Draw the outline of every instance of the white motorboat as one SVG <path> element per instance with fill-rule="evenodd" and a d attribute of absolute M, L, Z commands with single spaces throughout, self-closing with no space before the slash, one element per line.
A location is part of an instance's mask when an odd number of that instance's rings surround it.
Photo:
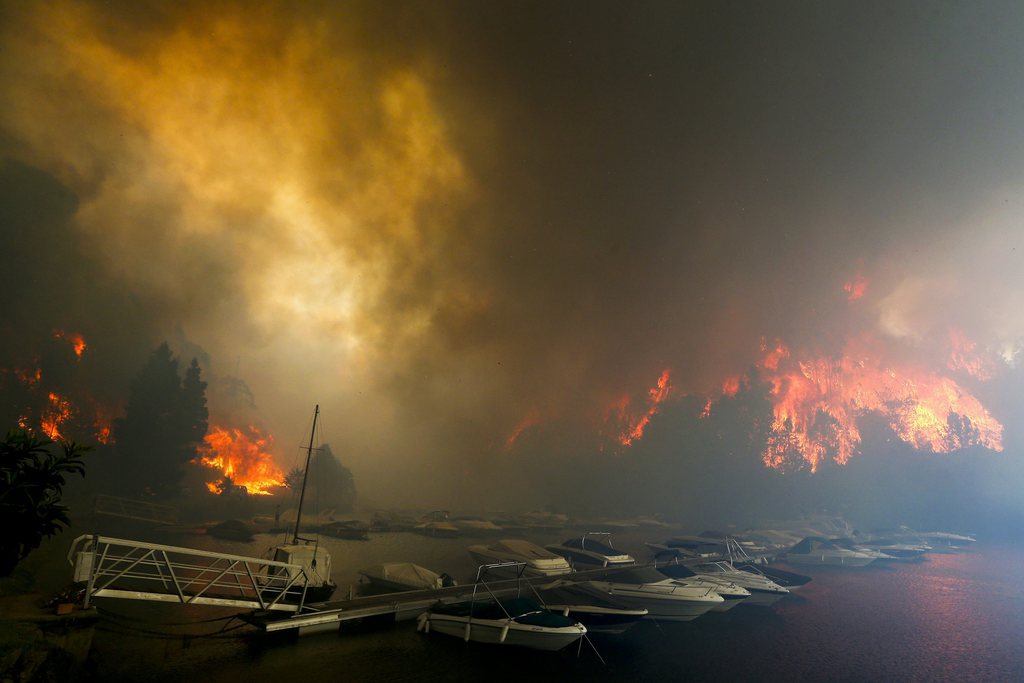
<path fill-rule="evenodd" d="M 696 573 L 684 565 L 676 564 L 670 564 L 658 569 L 659 572 L 681 584 L 704 588 L 710 588 L 719 594 L 723 599 L 722 603 L 714 607 L 711 611 L 720 612 L 725 612 L 737 606 L 751 597 L 751 593 L 744 588 L 726 579 L 706 577 Z"/>
<path fill-rule="evenodd" d="M 611 568 L 634 565 L 635 558 L 614 548 L 610 541 L 610 534 L 602 532 L 589 532 L 580 537 L 569 539 L 558 545 L 547 545 L 546 549 L 569 560 L 573 567 L 578 570 L 596 568 Z"/>
<path fill-rule="evenodd" d="M 374 587 L 386 590 L 397 591 L 406 591 L 436 589 L 456 585 L 454 580 L 447 573 L 438 573 L 414 563 L 401 562 L 399 563 L 385 563 L 359 570 L 359 574 L 363 576 Z"/>
<path fill-rule="evenodd" d="M 546 608 L 578 621 L 586 627 L 589 633 L 621 634 L 648 614 L 647 609 L 633 607 L 611 597 L 588 583 L 560 579 L 548 584 L 534 587 Z"/>
<path fill-rule="evenodd" d="M 715 581 L 726 581 L 742 587 L 750 593 L 750 597 L 741 604 L 747 605 L 770 606 L 791 592 L 763 574 L 755 571 L 737 569 L 731 562 L 724 560 L 691 565 L 688 567 L 699 576 Z"/>
<path fill-rule="evenodd" d="M 525 565 L 523 572 L 525 576 L 535 576 L 552 577 L 571 573 L 572 569 L 566 559 L 528 541 L 515 539 L 504 539 L 490 545 L 470 545 L 467 550 L 474 559 L 482 565 L 490 565 L 498 563 L 521 563 Z M 495 569 L 497 573 L 502 573 L 502 569 Z"/>
<path fill-rule="evenodd" d="M 877 550 L 887 555 L 891 560 L 908 562 L 921 560 L 926 553 L 933 549 L 925 543 L 902 543 L 892 539 L 873 539 L 860 542 L 860 545 L 866 548 Z"/>
<path fill-rule="evenodd" d="M 460 532 L 459 528 L 449 520 L 448 511 L 444 510 L 435 510 L 428 515 L 421 518 L 413 527 L 413 531 L 427 536 L 448 538 L 460 536 Z"/>
<path fill-rule="evenodd" d="M 875 554 L 840 547 L 828 540 L 820 537 L 808 536 L 790 548 L 785 554 L 786 561 L 791 564 L 810 565 L 827 565 L 857 567 L 862 567 L 872 563 L 878 558 Z"/>
<path fill-rule="evenodd" d="M 587 582 L 595 588 L 626 604 L 648 610 L 648 618 L 671 621 L 690 621 L 721 605 L 725 599 L 712 588 L 686 585 L 666 577 L 651 567 L 635 567 L 615 572 L 605 580 L 595 580 Z"/>
<path fill-rule="evenodd" d="M 427 633 L 434 631 L 476 642 L 520 646 L 535 649 L 552 651 L 561 649 L 577 641 L 586 634 L 587 628 L 573 618 L 541 608 L 535 601 L 521 597 L 508 599 L 481 601 L 468 601 L 445 605 L 436 605 L 418 617 L 418 629 Z"/>

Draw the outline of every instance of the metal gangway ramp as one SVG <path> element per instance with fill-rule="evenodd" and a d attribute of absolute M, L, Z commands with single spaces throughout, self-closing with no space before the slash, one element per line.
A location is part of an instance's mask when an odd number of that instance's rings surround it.
<path fill-rule="evenodd" d="M 302 566 L 277 561 L 93 535 L 81 535 L 73 542 L 67 557 L 74 570 L 74 581 L 85 584 L 83 606 L 88 607 L 92 599 L 102 597 L 181 603 L 191 605 L 214 605 L 265 610 L 298 612 L 303 608 L 309 579 Z"/>
<path fill-rule="evenodd" d="M 146 501 L 135 500 L 102 494 L 96 494 L 94 501 L 93 513 L 97 514 L 168 525 L 173 525 L 177 523 L 177 510 L 173 507 Z"/>

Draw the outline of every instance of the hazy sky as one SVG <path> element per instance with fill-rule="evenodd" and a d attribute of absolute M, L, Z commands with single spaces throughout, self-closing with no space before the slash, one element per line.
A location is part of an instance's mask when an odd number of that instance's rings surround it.
<path fill-rule="evenodd" d="M 651 417 L 651 428 L 720 394 L 724 380 L 748 374 L 779 341 L 797 358 L 838 358 L 866 337 L 881 366 L 951 378 L 1006 427 L 1004 457 L 1015 457 L 1024 300 L 1024 7 L 1014 2 L 299 3 L 4 2 L 0 24 L 0 153 L 5 159 L 1 234 L 9 262 L 5 354 L 22 357 L 55 326 L 81 331 L 106 374 L 96 391 L 116 403 L 147 353 L 165 338 L 182 355 L 201 353 L 209 379 L 243 378 L 256 398 L 255 419 L 277 436 L 283 459 L 292 457 L 315 401 L 323 406 L 327 441 L 354 469 L 360 490 L 373 501 L 447 505 L 486 480 L 491 493 L 527 459 L 532 477 L 541 463 L 592 457 L 613 472 L 631 457 L 613 437 L 645 408 L 649 389 L 669 369 L 672 409 Z M 694 457 L 680 443 L 662 439 L 644 453 L 671 479 L 673 461 Z M 948 362 L 954 335 L 969 340 L 971 357 L 988 367 L 984 382 Z M 229 397 L 210 388 L 214 419 L 238 419 Z M 761 444 L 731 455 L 760 461 Z"/>

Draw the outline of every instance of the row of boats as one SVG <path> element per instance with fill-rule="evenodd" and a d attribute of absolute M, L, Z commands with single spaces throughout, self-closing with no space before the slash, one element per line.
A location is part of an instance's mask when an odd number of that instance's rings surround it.
<path fill-rule="evenodd" d="M 621 634 L 643 618 L 664 621 L 691 621 L 709 612 L 724 612 L 741 605 L 769 606 L 810 581 L 810 577 L 764 564 L 767 551 L 790 564 L 862 567 L 876 561 L 907 561 L 933 549 L 925 538 L 944 548 L 962 547 L 975 539 L 941 532 L 923 535 L 905 529 L 869 538 L 808 536 L 783 549 L 766 547 L 764 539 L 717 537 L 713 534 L 672 537 L 662 544 L 648 543 L 655 561 L 640 566 L 634 557 L 614 547 L 608 533 L 589 533 L 546 548 L 518 538 L 468 546 L 468 552 L 481 568 L 472 599 L 448 604 L 438 603 L 419 616 L 419 629 L 460 637 L 468 641 L 519 645 L 542 650 L 559 650 L 590 633 Z M 451 577 L 411 563 L 386 563 L 359 571 L 371 585 L 384 590 L 423 590 L 455 585 Z M 518 578 L 515 597 L 499 597 L 488 588 L 487 578 Z M 490 596 L 478 600 L 478 585 Z M 534 594 L 524 595 L 523 584 Z"/>
<path fill-rule="evenodd" d="M 782 584 L 755 567 L 740 568 L 727 558 L 702 558 L 696 563 L 675 558 L 665 562 L 639 566 L 631 555 L 613 547 L 607 534 L 585 534 L 556 546 L 543 547 L 521 539 L 504 539 L 491 544 L 469 546 L 468 553 L 482 566 L 477 585 L 491 597 L 432 606 L 418 618 L 420 631 L 434 631 L 478 642 L 512 644 L 546 650 L 561 649 L 588 633 L 621 634 L 643 618 L 665 621 L 691 621 L 710 611 L 727 611 L 742 603 L 769 606 L 810 579 L 787 572 Z M 451 585 L 450 577 L 411 563 L 385 563 L 359 571 L 371 585 L 383 590 L 422 590 Z M 488 579 L 518 579 L 515 597 L 498 598 L 489 588 Z M 533 594 L 524 596 L 524 584 Z"/>

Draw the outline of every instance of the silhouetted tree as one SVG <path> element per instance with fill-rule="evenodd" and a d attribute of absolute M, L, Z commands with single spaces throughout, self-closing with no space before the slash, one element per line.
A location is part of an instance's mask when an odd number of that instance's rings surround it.
<path fill-rule="evenodd" d="M 66 475 L 77 474 L 84 476 L 85 471 L 81 456 L 90 449 L 71 442 L 62 442 L 55 451 L 53 441 L 38 438 L 26 431 L 10 431 L 0 446 L 0 524 L 4 530 L 0 537 L 0 576 L 8 576 L 22 559 L 39 546 L 43 539 L 57 534 L 70 524 L 67 513 L 68 508 L 60 503 Z"/>
<path fill-rule="evenodd" d="M 197 457 L 197 450 L 207 430 L 208 420 L 205 393 L 206 383 L 201 381 L 198 363 L 194 360 L 185 373 L 184 383 L 179 375 L 178 362 L 165 342 L 154 351 L 132 384 L 125 417 L 116 421 L 114 430 L 118 455 L 119 473 L 123 487 L 155 494 L 170 494 L 178 489 L 185 464 Z"/>
<path fill-rule="evenodd" d="M 293 490 L 297 490 L 301 487 L 304 473 L 301 467 L 294 467 L 285 475 L 285 486 Z"/>
<path fill-rule="evenodd" d="M 188 432 L 192 441 L 198 443 L 202 441 L 207 432 L 209 414 L 205 392 L 208 384 L 200 379 L 201 370 L 197 361 L 194 357 L 186 371 L 182 387 L 182 418 L 184 422 L 184 427 Z"/>
<path fill-rule="evenodd" d="M 312 487 L 320 505 L 326 507 L 335 507 L 346 511 L 351 509 L 355 499 L 356 490 L 353 476 L 350 470 L 341 463 L 332 452 L 329 444 L 325 444 L 315 452 L 312 459 L 310 476 L 308 486 Z M 298 481 L 298 486 L 301 486 L 301 477 Z"/>

